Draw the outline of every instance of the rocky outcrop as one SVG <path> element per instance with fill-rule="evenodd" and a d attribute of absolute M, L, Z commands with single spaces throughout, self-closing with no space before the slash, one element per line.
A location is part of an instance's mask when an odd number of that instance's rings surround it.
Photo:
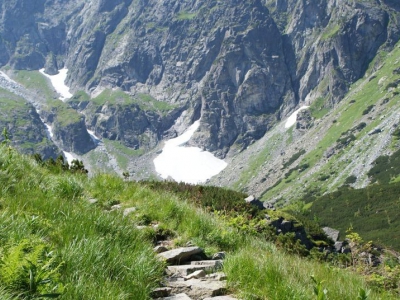
<path fill-rule="evenodd" d="M 56 119 L 54 123 L 53 132 L 55 139 L 60 146 L 64 151 L 71 152 L 79 154 L 83 154 L 97 147 L 88 133 L 85 124 L 83 116 L 79 121 L 66 124 L 64 124 Z"/>

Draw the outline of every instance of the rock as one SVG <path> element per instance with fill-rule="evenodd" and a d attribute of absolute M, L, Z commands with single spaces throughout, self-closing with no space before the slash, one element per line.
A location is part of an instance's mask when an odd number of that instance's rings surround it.
<path fill-rule="evenodd" d="M 293 223 L 290 221 L 284 220 L 280 225 L 280 229 L 285 233 L 291 231 L 293 228 Z"/>
<path fill-rule="evenodd" d="M 206 272 L 203 270 L 199 270 L 197 271 L 196 271 L 184 277 L 185 280 L 196 279 L 202 278 L 206 276 Z"/>
<path fill-rule="evenodd" d="M 239 299 L 232 297 L 234 296 L 227 295 L 225 296 L 218 296 L 210 298 L 205 298 L 202 300 L 237 300 Z"/>
<path fill-rule="evenodd" d="M 324 154 L 325 157 L 328 158 L 334 155 L 335 153 L 335 149 L 336 151 L 335 147 L 331 147 L 327 149 Z"/>
<path fill-rule="evenodd" d="M 136 211 L 137 210 L 136 207 L 132 207 L 124 209 L 123 216 L 126 216 Z"/>
<path fill-rule="evenodd" d="M 223 281 L 227 279 L 227 277 L 225 273 L 221 272 L 215 272 L 217 273 L 213 273 L 206 275 L 206 279 L 209 279 L 219 281 Z"/>
<path fill-rule="evenodd" d="M 300 131 L 304 131 L 307 130 L 313 126 L 313 118 L 309 109 L 305 109 L 307 110 L 302 110 L 297 114 L 296 121 L 296 129 Z"/>
<path fill-rule="evenodd" d="M 153 251 L 156 253 L 162 253 L 168 251 L 168 249 L 166 247 L 162 246 L 157 246 L 153 248 Z"/>
<path fill-rule="evenodd" d="M 91 204 L 95 204 L 99 201 L 97 199 L 91 198 L 92 199 L 88 199 L 88 202 Z"/>
<path fill-rule="evenodd" d="M 168 266 L 166 270 L 167 274 L 173 275 L 188 276 L 188 275 L 197 271 L 202 270 L 210 272 L 210 271 L 214 271 L 221 268 L 222 264 L 208 264 L 196 265 L 192 264 L 190 265 L 178 265 Z"/>
<path fill-rule="evenodd" d="M 168 287 L 159 287 L 161 288 L 157 288 L 152 291 L 151 296 L 153 298 L 167 297 L 171 294 L 172 288 Z"/>
<path fill-rule="evenodd" d="M 157 256 L 166 260 L 167 263 L 179 263 L 187 261 L 192 255 L 204 253 L 202 249 L 198 247 L 181 247 L 183 248 L 179 248 L 171 250 L 158 254 Z"/>
<path fill-rule="evenodd" d="M 226 253 L 224 252 L 219 252 L 212 255 L 212 260 L 221 260 L 225 259 L 226 255 Z"/>
<path fill-rule="evenodd" d="M 336 241 L 334 245 L 334 247 L 336 251 L 336 252 L 341 253 L 342 251 L 343 246 L 343 242 L 339 241 Z"/>
<path fill-rule="evenodd" d="M 179 294 L 163 298 L 161 299 L 166 300 L 193 300 L 190 297 L 183 293 L 181 293 Z"/>
<path fill-rule="evenodd" d="M 191 261 L 191 265 L 201 265 L 212 266 L 216 268 L 220 268 L 222 265 L 222 260 L 203 260 L 201 261 Z"/>
<path fill-rule="evenodd" d="M 339 237 L 340 231 L 329 227 L 324 227 L 322 228 L 326 235 L 330 238 L 335 242 L 337 242 Z"/>
<path fill-rule="evenodd" d="M 257 208 L 261 210 L 264 209 L 264 204 L 253 195 L 252 195 L 248 196 L 248 197 L 244 199 L 246 203 L 256 206 Z"/>
<path fill-rule="evenodd" d="M 222 281 L 202 280 L 198 279 L 192 279 L 185 281 L 181 281 L 169 282 L 168 284 L 172 289 L 172 293 L 184 293 L 191 297 L 195 299 L 202 299 L 207 297 L 218 296 L 224 295 L 226 291 L 226 282 Z"/>
<path fill-rule="evenodd" d="M 379 128 L 376 128 L 374 129 L 369 132 L 368 131 L 368 135 L 373 135 L 381 132 L 383 131 Z"/>
<path fill-rule="evenodd" d="M 111 206 L 110 210 L 114 211 L 112 210 L 118 210 L 122 208 L 122 205 L 121 204 L 117 204 L 112 206 Z"/>

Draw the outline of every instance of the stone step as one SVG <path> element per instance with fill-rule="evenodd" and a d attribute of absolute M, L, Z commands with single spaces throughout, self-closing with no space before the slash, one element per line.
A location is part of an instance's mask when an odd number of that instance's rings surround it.
<path fill-rule="evenodd" d="M 218 281 L 195 279 L 191 279 L 186 281 L 181 281 L 169 282 L 168 286 L 172 288 L 172 293 L 177 294 L 184 293 L 195 300 L 201 300 L 208 297 L 220 296 L 226 294 L 226 281 Z"/>
<path fill-rule="evenodd" d="M 163 259 L 168 263 L 179 263 L 184 262 L 189 260 L 191 256 L 196 255 L 204 255 L 204 253 L 202 249 L 198 247 L 181 247 L 183 248 L 179 248 L 163 252 L 157 255 L 158 257 Z"/>
<path fill-rule="evenodd" d="M 183 293 L 182 293 L 180 294 L 179 294 L 167 297 L 162 298 L 160 299 L 167 300 L 193 300 L 190 297 Z"/>
<path fill-rule="evenodd" d="M 200 261 L 191 261 L 191 265 L 203 265 L 219 267 L 219 268 L 222 267 L 223 262 L 221 261 L 223 260 L 204 260 Z"/>
<path fill-rule="evenodd" d="M 220 264 L 210 264 L 208 265 L 178 265 L 168 266 L 166 270 L 167 274 L 170 275 L 175 275 L 173 274 L 179 275 L 183 277 L 187 276 L 192 273 L 199 270 L 203 270 L 207 272 L 212 272 L 221 269 L 222 265 Z"/>
<path fill-rule="evenodd" d="M 238 300 L 238 299 L 228 295 L 224 296 L 218 296 L 209 298 L 205 298 L 202 300 Z"/>

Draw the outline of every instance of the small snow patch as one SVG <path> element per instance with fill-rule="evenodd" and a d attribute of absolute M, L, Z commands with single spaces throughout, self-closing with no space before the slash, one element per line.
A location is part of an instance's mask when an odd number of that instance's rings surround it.
<path fill-rule="evenodd" d="M 211 153 L 203 150 L 197 147 L 185 147 L 184 145 L 189 141 L 193 134 L 198 128 L 201 122 L 198 120 L 191 125 L 183 134 L 176 138 L 166 141 L 162 153 L 153 160 L 156 170 L 162 178 L 166 179 L 170 177 L 179 182 L 180 181 L 193 184 L 201 183 L 221 172 L 228 164 L 224 161 L 217 158 Z"/>
<path fill-rule="evenodd" d="M 64 69 L 59 70 L 59 73 L 55 75 L 49 75 L 44 72 L 45 69 L 40 69 L 39 72 L 41 73 L 48 78 L 49 78 L 54 88 L 60 95 L 60 100 L 64 101 L 69 98 L 73 96 L 69 91 L 69 87 L 65 84 L 66 76 L 67 78 L 68 69 L 64 68 Z"/>
<path fill-rule="evenodd" d="M 300 111 L 306 109 L 310 107 L 308 106 L 302 106 L 294 112 L 292 114 L 287 120 L 285 124 L 285 128 L 289 128 L 295 124 L 296 123 L 297 115 Z"/>

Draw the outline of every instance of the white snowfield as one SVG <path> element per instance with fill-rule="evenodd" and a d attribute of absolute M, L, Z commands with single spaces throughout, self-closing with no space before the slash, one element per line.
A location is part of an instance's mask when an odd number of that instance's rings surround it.
<path fill-rule="evenodd" d="M 292 115 L 290 115 L 285 124 L 285 128 L 289 128 L 295 124 L 296 123 L 297 115 L 300 111 L 306 109 L 310 107 L 308 106 L 303 106 L 301 107 L 292 113 Z"/>
<path fill-rule="evenodd" d="M 67 78 L 68 69 L 64 68 L 60 70 L 58 74 L 54 75 L 49 75 L 44 72 L 45 68 L 39 70 L 40 74 L 41 73 L 48 78 L 49 78 L 54 88 L 60 95 L 60 100 L 64 101 L 69 98 L 73 96 L 69 91 L 69 87 L 65 84 L 66 76 Z"/>
<path fill-rule="evenodd" d="M 200 124 L 200 119 L 191 125 L 183 134 L 176 138 L 166 141 L 162 153 L 153 160 L 155 168 L 162 178 L 166 179 L 171 176 L 176 182 L 184 182 L 192 184 L 202 183 L 221 172 L 228 164 L 224 161 L 217 158 L 211 153 L 203 150 L 197 147 L 185 147 L 184 145 L 189 141 L 193 134 L 198 128 Z"/>

